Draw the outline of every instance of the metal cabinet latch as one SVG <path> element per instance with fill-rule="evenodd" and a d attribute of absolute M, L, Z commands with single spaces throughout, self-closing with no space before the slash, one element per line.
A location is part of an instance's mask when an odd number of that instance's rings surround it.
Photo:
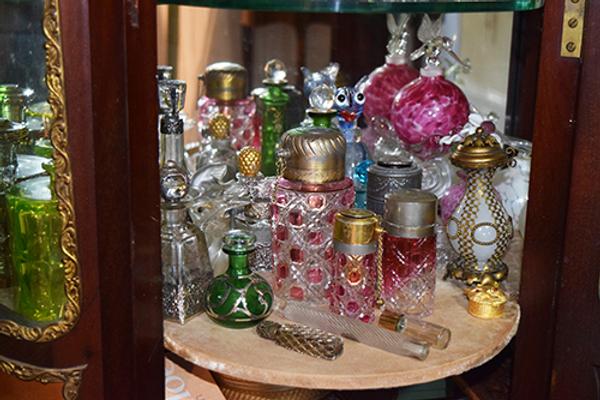
<path fill-rule="evenodd" d="M 561 56 L 571 58 L 580 58 L 581 52 L 584 24 L 585 4 L 585 0 L 565 0 L 565 5 L 563 17 L 563 21 L 561 47 Z"/>

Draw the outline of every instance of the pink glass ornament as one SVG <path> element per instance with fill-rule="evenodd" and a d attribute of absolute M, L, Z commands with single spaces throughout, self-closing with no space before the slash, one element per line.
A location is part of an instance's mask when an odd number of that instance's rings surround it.
<path fill-rule="evenodd" d="M 444 78 L 439 68 L 434 66 L 428 66 L 421 69 L 421 76 L 401 89 L 395 98 L 391 110 L 391 121 L 399 138 L 413 149 L 423 158 L 427 158 L 432 155 L 440 152 L 440 146 L 438 142 L 440 138 L 457 133 L 468 120 L 469 110 L 469 104 L 463 92 L 454 84 Z"/>
<path fill-rule="evenodd" d="M 310 184 L 280 178 L 275 197 L 272 226 L 275 273 L 273 285 L 276 294 L 282 298 L 308 302 L 317 305 L 326 304 L 327 300 L 325 296 L 326 290 L 331 282 L 332 271 L 331 270 L 334 253 L 332 245 L 332 226 L 335 214 L 343 209 L 352 207 L 354 200 L 354 188 L 350 178 L 325 184 Z"/>
<path fill-rule="evenodd" d="M 415 79 L 419 77 L 418 71 L 410 65 L 403 63 L 393 63 L 392 60 L 386 60 L 386 64 L 374 70 L 369 76 L 363 92 L 366 98 L 363 113 L 368 120 L 378 116 L 390 120 L 390 109 L 395 97 L 404 86 Z"/>

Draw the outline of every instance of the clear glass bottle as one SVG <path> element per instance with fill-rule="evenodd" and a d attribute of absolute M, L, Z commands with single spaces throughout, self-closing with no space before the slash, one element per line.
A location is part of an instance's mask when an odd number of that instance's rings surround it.
<path fill-rule="evenodd" d="M 390 108 L 397 93 L 407 84 L 419 76 L 418 71 L 409 64 L 406 49 L 408 41 L 408 34 L 406 30 L 406 26 L 410 18 L 410 14 L 401 14 L 397 17 L 391 14 L 387 14 L 387 24 L 390 35 L 390 39 L 387 45 L 388 54 L 385 59 L 385 64 L 372 71 L 365 85 L 364 94 L 366 98 L 364 108 L 364 114 L 368 121 L 375 117 L 382 117 L 390 120 Z"/>
<path fill-rule="evenodd" d="M 163 309 L 165 318 L 177 321 L 182 324 L 203 310 L 206 287 L 212 277 L 212 271 L 204 235 L 191 221 L 188 216 L 187 204 L 184 200 L 188 190 L 188 180 L 185 172 L 172 161 L 168 161 L 161 170 L 161 191 L 163 199 L 161 206 L 162 212 L 161 235 L 161 253 L 163 280 Z"/>
<path fill-rule="evenodd" d="M 332 272 L 332 281 L 327 293 L 330 304 L 330 310 L 335 313 L 357 319 L 368 323 L 375 320 L 375 308 L 378 295 L 377 281 L 378 219 L 375 214 L 367 210 L 357 209 L 350 209 L 339 212 L 335 216 L 333 235 L 334 258 Z"/>
<path fill-rule="evenodd" d="M 322 114 L 316 113 L 315 126 L 300 127 L 286 132 L 282 138 L 281 145 L 283 160 L 285 164 L 282 177 L 277 181 L 273 214 L 273 247 L 275 268 L 274 289 L 279 296 L 284 298 L 310 302 L 314 304 L 326 304 L 325 291 L 331 281 L 331 265 L 334 253 L 332 245 L 332 228 L 335 214 L 343 209 L 352 207 L 354 200 L 354 193 L 352 181 L 344 176 L 345 140 L 338 130 L 318 126 Z M 326 110 L 327 115 L 332 111 Z"/>
<path fill-rule="evenodd" d="M 206 296 L 207 314 L 214 322 L 229 328 L 245 328 L 253 326 L 270 315 L 273 299 L 273 292 L 268 282 L 256 273 L 251 272 L 249 264 L 249 256 L 255 249 L 256 238 L 250 233 L 240 230 L 234 230 L 227 233 L 223 239 L 223 251 L 229 255 L 229 267 L 225 274 L 215 277 L 210 284 Z"/>
<path fill-rule="evenodd" d="M 261 171 L 266 176 L 274 176 L 277 174 L 276 161 L 276 149 L 285 128 L 285 113 L 287 104 L 289 100 L 289 96 L 282 90 L 287 82 L 285 66 L 280 60 L 273 59 L 264 66 L 265 78 L 262 83 L 267 87 L 267 91 L 260 96 L 258 100 L 262 103 L 261 140 L 262 164 Z"/>
<path fill-rule="evenodd" d="M 12 188 L 6 197 L 7 203 L 11 254 L 13 267 L 14 310 L 28 319 L 40 322 L 48 322 L 60 319 L 63 306 L 65 302 L 63 256 L 60 245 L 60 238 L 62 230 L 62 218 L 58 211 L 58 202 L 54 191 L 53 166 L 48 164 L 44 167 L 50 176 L 41 176 L 23 181 Z"/>
<path fill-rule="evenodd" d="M 198 130 L 201 142 L 206 142 L 206 135 L 212 119 L 219 114 L 229 117 L 231 146 L 236 150 L 246 146 L 255 146 L 257 133 L 253 122 L 256 110 L 256 104 L 253 97 L 247 95 L 247 71 L 243 66 L 229 62 L 218 62 L 208 66 L 203 74 L 198 77 L 199 81 L 203 83 L 205 94 L 199 97 L 197 102 L 198 116 Z"/>
<path fill-rule="evenodd" d="M 179 114 L 185 104 L 186 82 L 179 80 L 164 80 L 159 82 L 159 99 L 161 111 L 160 130 L 159 167 L 164 167 L 170 161 L 174 162 L 179 168 L 189 175 L 185 160 L 184 141 L 183 133 L 184 131 L 183 121 Z"/>
<path fill-rule="evenodd" d="M 406 314 L 422 317 L 430 315 L 433 311 L 436 274 L 436 246 L 435 225 L 437 209 L 437 198 L 431 193 L 414 189 L 406 189 L 386 195 L 383 225 L 385 232 L 383 238 L 383 272 L 385 309 L 401 314 Z"/>

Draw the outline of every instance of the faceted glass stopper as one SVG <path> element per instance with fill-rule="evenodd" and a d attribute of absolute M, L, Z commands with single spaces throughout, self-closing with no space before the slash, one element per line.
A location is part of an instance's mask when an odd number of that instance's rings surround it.
<path fill-rule="evenodd" d="M 183 170 L 177 166 L 176 162 L 169 160 L 161 170 L 160 183 L 161 194 L 164 200 L 168 202 L 177 202 L 184 198 L 188 192 L 189 184 L 187 176 Z"/>
<path fill-rule="evenodd" d="M 334 99 L 335 93 L 332 87 L 326 84 L 322 84 L 313 89 L 309 97 L 309 103 L 311 108 L 317 111 L 324 112 L 328 112 L 333 108 L 334 104 Z"/>
<path fill-rule="evenodd" d="M 255 177 L 260 170 L 261 166 L 261 153 L 256 149 L 250 146 L 246 146 L 239 151 L 238 156 L 238 168 L 241 174 L 248 177 Z"/>
<path fill-rule="evenodd" d="M 230 254 L 247 254 L 255 249 L 256 240 L 256 236 L 253 234 L 243 230 L 230 230 L 223 238 L 223 252 Z"/>
<path fill-rule="evenodd" d="M 267 62 L 264 68 L 265 79 L 264 80 L 265 83 L 278 84 L 282 84 L 287 83 L 287 78 L 286 67 L 282 60 L 274 59 Z"/>
<path fill-rule="evenodd" d="M 175 80 L 167 79 L 159 82 L 159 104 L 162 111 L 170 112 L 172 114 L 178 114 L 183 109 L 185 100 L 186 88 L 186 82 L 181 80 Z"/>

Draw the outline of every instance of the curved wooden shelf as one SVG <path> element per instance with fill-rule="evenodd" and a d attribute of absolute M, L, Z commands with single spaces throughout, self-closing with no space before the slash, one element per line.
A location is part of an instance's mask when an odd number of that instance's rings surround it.
<path fill-rule="evenodd" d="M 419 361 L 390 354 L 346 339 L 344 354 L 335 361 L 319 360 L 281 348 L 273 343 L 258 337 L 253 329 L 233 330 L 220 327 L 211 322 L 206 315 L 196 317 L 183 326 L 172 322 L 165 322 L 165 347 L 183 358 L 197 365 L 219 373 L 250 381 L 274 385 L 312 389 L 332 389 L 336 390 L 371 389 L 406 386 L 432 381 L 461 373 L 485 363 L 501 351 L 516 333 L 520 317 L 520 307 L 512 301 L 507 304 L 504 317 L 493 320 L 483 320 L 470 316 L 467 312 L 467 301 L 460 288 L 451 283 L 437 280 L 435 313 L 428 320 L 450 328 L 452 332 L 452 339 L 447 350 L 431 350 L 427 361 Z"/>

